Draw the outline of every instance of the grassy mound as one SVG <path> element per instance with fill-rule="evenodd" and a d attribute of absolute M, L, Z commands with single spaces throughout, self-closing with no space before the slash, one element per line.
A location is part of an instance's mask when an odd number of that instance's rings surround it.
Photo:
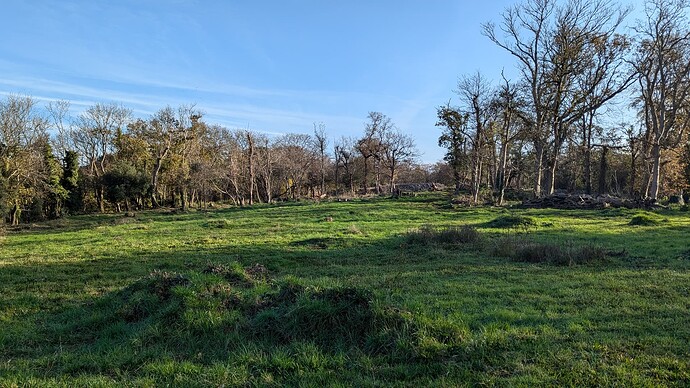
<path fill-rule="evenodd" d="M 409 313 L 377 302 L 371 292 L 361 288 L 343 287 L 329 288 L 307 287 L 293 280 L 278 281 L 268 277 L 264 266 L 257 265 L 246 267 L 233 263 L 228 265 L 210 264 L 203 271 L 184 274 L 157 271 L 118 292 L 110 294 L 93 304 L 60 317 L 56 337 L 68 338 L 76 332 L 84 342 L 70 343 L 76 363 L 67 363 L 58 373 L 78 373 L 98 366 L 89 364 L 90 356 L 76 362 L 76 357 L 101 353 L 110 354 L 112 348 L 119 348 L 123 355 L 122 366 L 117 359 L 111 360 L 115 367 L 123 370 L 147 360 L 136 357 L 138 346 L 144 344 L 150 352 L 140 355 L 145 358 L 159 352 L 174 358 L 203 358 L 210 362 L 227 359 L 232 353 L 250 346 L 269 352 L 282 347 L 317 346 L 319 353 L 335 354 L 354 351 L 358 353 L 387 359 L 391 362 L 442 357 L 460 346 L 466 336 L 460 328 L 418 321 Z"/>
<path fill-rule="evenodd" d="M 229 220 L 222 218 L 224 219 L 218 219 L 210 220 L 206 222 L 203 224 L 206 228 L 215 229 L 229 229 L 233 227 L 233 223 Z"/>
<path fill-rule="evenodd" d="M 656 214 L 648 212 L 642 212 L 633 216 L 630 221 L 628 225 L 635 226 L 651 226 L 658 225 L 661 221 L 660 217 Z"/>
<path fill-rule="evenodd" d="M 505 216 L 500 216 L 486 223 L 486 226 L 492 228 L 524 228 L 537 226 L 537 221 L 533 218 L 528 216 L 518 215 L 503 215 Z"/>
<path fill-rule="evenodd" d="M 304 240 L 293 241 L 289 246 L 298 247 L 304 247 L 316 250 L 328 249 L 329 247 L 336 246 L 340 246 L 344 243 L 342 238 L 332 237 L 314 237 L 316 238 L 302 239 Z"/>

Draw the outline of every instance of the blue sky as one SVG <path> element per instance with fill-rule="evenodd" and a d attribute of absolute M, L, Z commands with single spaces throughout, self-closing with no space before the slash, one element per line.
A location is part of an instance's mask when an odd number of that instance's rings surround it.
<path fill-rule="evenodd" d="M 441 160 L 444 151 L 436 146 L 440 131 L 435 126 L 435 108 L 453 98 L 458 76 L 479 70 L 490 78 L 497 78 L 502 68 L 514 74 L 514 61 L 480 34 L 480 23 L 497 19 L 512 0 L 469 1 L 451 0 L 346 1 L 312 0 L 296 1 L 92 0 L 33 0 L 3 2 L 0 47 L 0 93 L 24 93 L 40 100 L 68 99 L 76 113 L 97 102 L 119 102 L 132 109 L 136 117 L 144 117 L 167 105 L 196 103 L 208 122 L 232 128 L 247 128 L 271 134 L 294 132 L 311 133 L 314 122 L 324 122 L 330 138 L 361 135 L 368 111 L 379 111 L 389 116 L 401 131 L 414 137 L 424 162 Z"/>

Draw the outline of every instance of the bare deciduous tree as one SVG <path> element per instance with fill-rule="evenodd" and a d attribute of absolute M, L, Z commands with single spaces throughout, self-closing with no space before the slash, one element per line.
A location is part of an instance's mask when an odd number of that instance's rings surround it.
<path fill-rule="evenodd" d="M 690 4 L 687 0 L 650 0 L 645 3 L 646 19 L 640 22 L 637 31 L 642 38 L 633 62 L 638 76 L 637 80 L 640 94 L 638 103 L 646 130 L 645 137 L 652 166 L 645 197 L 656 199 L 659 193 L 661 174 L 661 162 L 663 150 L 675 147 L 690 124 L 690 29 L 688 23 L 687 14 Z"/>
<path fill-rule="evenodd" d="M 383 163 L 388 170 L 389 176 L 389 190 L 392 194 L 395 190 L 395 186 L 396 174 L 401 164 L 404 163 L 411 162 L 412 160 L 418 153 L 415 146 L 414 141 L 411 137 L 398 131 L 390 131 L 384 134 L 383 143 Z"/>
<path fill-rule="evenodd" d="M 314 123 L 314 136 L 315 148 L 318 150 L 320 157 L 319 165 L 320 169 L 320 193 L 321 195 L 325 194 L 325 190 L 326 170 L 325 168 L 327 156 L 326 154 L 326 150 L 328 146 L 328 141 L 325 124 L 321 122 L 322 123 Z"/>

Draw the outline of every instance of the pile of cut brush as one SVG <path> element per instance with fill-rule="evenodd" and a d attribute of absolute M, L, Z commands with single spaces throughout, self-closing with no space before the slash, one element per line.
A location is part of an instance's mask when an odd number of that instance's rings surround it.
<path fill-rule="evenodd" d="M 527 208 L 546 208 L 569 209 L 594 209 L 617 208 L 642 208 L 647 209 L 663 207 L 653 200 L 633 199 L 622 198 L 606 194 L 597 196 L 586 194 L 573 194 L 558 192 L 550 195 L 526 200 L 523 201 L 522 207 Z"/>

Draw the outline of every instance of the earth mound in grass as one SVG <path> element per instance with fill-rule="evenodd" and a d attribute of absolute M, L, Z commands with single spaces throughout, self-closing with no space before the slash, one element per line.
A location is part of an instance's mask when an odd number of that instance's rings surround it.
<path fill-rule="evenodd" d="M 120 291 L 111 294 L 71 317 L 88 317 L 69 324 L 69 330 L 83 331 L 89 338 L 144 337 L 149 346 L 175 350 L 180 358 L 193 356 L 196 348 L 204 344 L 221 343 L 226 344 L 217 356 L 221 359 L 234 350 L 249 345 L 270 348 L 301 343 L 310 343 L 327 352 L 340 352 L 355 349 L 362 353 L 398 359 L 438 358 L 459 347 L 466 336 L 464 330 L 452 325 L 436 325 L 431 322 L 416 320 L 411 313 L 377 302 L 372 292 L 364 288 L 350 287 L 336 287 L 326 288 L 305 286 L 293 280 L 277 280 L 268 276 L 268 271 L 259 264 L 244 268 L 238 263 L 210 264 L 201 271 L 184 274 L 156 271 Z M 166 333 L 153 336 L 149 333 Z"/>
<path fill-rule="evenodd" d="M 223 219 L 218 219 L 210 220 L 206 222 L 202 225 L 206 227 L 206 228 L 215 229 L 229 229 L 233 227 L 233 226 L 232 222 L 226 219 L 222 218 Z"/>
<path fill-rule="evenodd" d="M 628 225 L 635 226 L 651 226 L 658 225 L 661 221 L 658 215 L 652 213 L 646 212 L 642 212 L 633 216 L 630 221 Z"/>
<path fill-rule="evenodd" d="M 537 226 L 537 221 L 533 218 L 528 216 L 518 215 L 504 215 L 496 218 L 484 224 L 488 227 L 493 228 L 521 228 L 532 227 Z"/>

